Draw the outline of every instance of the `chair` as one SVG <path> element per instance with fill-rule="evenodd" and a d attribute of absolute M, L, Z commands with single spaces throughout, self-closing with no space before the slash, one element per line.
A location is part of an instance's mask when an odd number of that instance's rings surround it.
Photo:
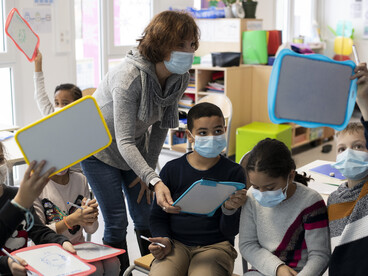
<path fill-rule="evenodd" d="M 201 103 L 206 102 L 214 104 L 218 106 L 221 110 L 224 116 L 225 120 L 225 124 L 227 127 L 227 138 L 226 136 L 227 141 L 227 145 L 225 151 L 225 156 L 228 156 L 229 147 L 231 130 L 231 123 L 233 110 L 232 108 L 232 104 L 230 100 L 226 95 L 220 94 L 212 94 L 204 97 L 200 99 L 197 103 Z"/>
<path fill-rule="evenodd" d="M 93 95 L 94 91 L 95 93 L 96 88 L 87 88 L 83 90 L 82 91 L 82 96 L 91 95 Z"/>

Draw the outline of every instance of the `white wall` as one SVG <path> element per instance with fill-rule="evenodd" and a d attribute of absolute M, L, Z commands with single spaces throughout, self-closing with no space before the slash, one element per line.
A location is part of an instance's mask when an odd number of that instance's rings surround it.
<path fill-rule="evenodd" d="M 328 25 L 335 29 L 338 21 L 341 20 L 348 20 L 352 21 L 355 30 L 354 37 L 355 35 L 354 41 L 358 49 L 359 57 L 361 61 L 368 61 L 368 40 L 362 39 L 363 34 L 364 20 L 364 13 L 368 11 L 362 11 L 362 16 L 359 18 L 351 18 L 350 8 L 352 3 L 356 1 L 348 0 L 325 0 L 323 1 L 319 1 L 320 9 L 322 17 L 321 28 L 322 34 L 322 38 L 326 40 L 327 44 L 327 48 L 325 54 L 330 57 L 334 55 L 333 51 L 333 47 L 334 35 L 329 31 L 327 27 Z M 363 7 L 367 0 L 363 0 L 362 5 Z"/>
<path fill-rule="evenodd" d="M 74 43 L 72 43 L 70 52 L 66 53 L 56 53 L 55 46 L 55 28 L 58 26 L 64 26 L 67 20 L 71 28 L 71 37 L 74 38 L 74 22 L 73 9 L 74 5 L 72 0 L 54 0 L 52 6 L 43 6 L 52 8 L 52 28 L 51 32 L 45 33 L 38 33 L 40 40 L 40 50 L 43 56 L 43 69 L 45 77 L 46 90 L 53 101 L 53 93 L 55 88 L 58 84 L 67 82 L 76 83 L 74 47 Z M 34 63 L 30 63 L 20 51 L 15 51 L 16 59 L 16 64 L 14 68 L 14 84 L 15 112 L 16 124 L 20 126 L 26 125 L 42 117 L 37 108 L 36 103 L 33 98 L 34 88 L 33 81 Z M 61 22 L 54 22 L 56 8 L 58 4 L 65 4 L 66 1 L 70 2 L 70 16 L 63 17 Z M 37 6 L 33 0 L 17 0 L 14 5 L 22 15 L 22 9 L 27 9 L 42 8 L 42 6 Z M 10 44 L 10 47 L 15 47 L 14 44 Z"/>
<path fill-rule="evenodd" d="M 275 10 L 276 12 L 276 1 L 274 0 L 257 0 L 258 4 L 257 3 L 256 18 L 259 19 L 263 19 L 263 29 L 266 30 L 273 30 L 275 29 L 276 21 Z"/>

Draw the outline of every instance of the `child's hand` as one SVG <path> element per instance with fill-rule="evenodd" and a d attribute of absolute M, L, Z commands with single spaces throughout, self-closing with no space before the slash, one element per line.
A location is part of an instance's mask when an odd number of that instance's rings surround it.
<path fill-rule="evenodd" d="M 168 238 L 156 237 L 154 238 L 149 238 L 149 239 L 152 243 L 150 244 L 148 248 L 153 255 L 156 259 L 160 260 L 164 258 L 171 252 L 172 246 L 172 245 L 169 239 Z M 157 243 L 157 242 L 162 244 L 165 245 L 165 248 L 153 243 Z"/>
<path fill-rule="evenodd" d="M 38 165 L 36 161 L 32 161 L 27 169 L 25 173 L 19 189 L 14 199 L 14 201 L 23 207 L 27 209 L 31 207 L 34 201 L 39 195 L 48 182 L 49 180 L 49 176 L 55 171 L 55 167 L 48 169 L 42 176 L 40 174 L 46 162 L 42 160 Z M 33 174 L 32 172 L 33 169 Z"/>
<path fill-rule="evenodd" d="M 96 199 L 89 200 L 85 198 L 82 201 L 82 206 L 91 207 L 96 209 L 98 208 L 98 204 Z"/>
<path fill-rule="evenodd" d="M 62 245 L 63 249 L 73 254 L 77 253 L 76 252 L 76 251 L 73 246 L 69 241 L 65 241 Z"/>
<path fill-rule="evenodd" d="M 19 276 L 27 275 L 27 269 L 24 267 L 28 265 L 26 261 L 21 258 L 17 256 L 14 256 L 14 258 L 18 260 L 20 263 L 19 265 L 10 258 L 8 258 L 8 265 L 12 275 Z"/>
<path fill-rule="evenodd" d="M 246 193 L 247 195 L 247 191 L 246 189 L 242 189 L 237 191 L 232 195 L 230 197 L 226 202 L 225 200 L 224 206 L 226 209 L 231 210 L 237 209 L 245 204 L 247 198 Z"/>
<path fill-rule="evenodd" d="M 35 59 L 34 60 L 35 68 L 35 72 L 42 72 L 42 55 L 40 51 L 38 50 L 37 49 L 37 54 Z"/>
<path fill-rule="evenodd" d="M 286 265 L 280 265 L 277 269 L 276 276 L 296 276 L 297 274 L 297 272 L 288 266 Z"/>
<path fill-rule="evenodd" d="M 71 226 L 78 225 L 85 226 L 90 225 L 96 221 L 98 217 L 98 210 L 99 209 L 88 206 L 82 206 L 83 210 L 79 209 L 78 208 L 75 212 L 68 216 L 68 220 L 70 221 L 71 225 Z"/>

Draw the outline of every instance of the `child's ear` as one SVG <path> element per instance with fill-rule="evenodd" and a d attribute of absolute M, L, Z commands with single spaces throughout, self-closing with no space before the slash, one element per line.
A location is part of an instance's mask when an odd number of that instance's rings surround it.
<path fill-rule="evenodd" d="M 187 138 L 190 143 L 194 143 L 194 139 L 191 134 L 191 133 L 187 128 L 185 131 Z"/>

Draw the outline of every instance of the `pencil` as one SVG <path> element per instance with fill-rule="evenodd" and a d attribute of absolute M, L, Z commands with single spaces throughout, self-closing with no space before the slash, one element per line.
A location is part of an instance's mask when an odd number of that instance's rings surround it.
<path fill-rule="evenodd" d="M 166 248 L 166 246 L 164 244 L 156 242 L 153 242 L 153 244 L 159 245 L 161 247 Z M 140 235 L 141 238 L 150 242 L 151 242 L 148 238 L 142 235 Z"/>
<path fill-rule="evenodd" d="M 352 48 L 355 60 L 357 65 L 360 63 L 360 62 L 356 48 L 356 46 L 354 45 L 352 45 Z"/>
<path fill-rule="evenodd" d="M 70 202 L 68 202 L 66 203 L 72 206 L 80 209 L 82 210 L 84 209 L 80 206 Z"/>
<path fill-rule="evenodd" d="M 20 265 L 21 265 L 20 262 L 11 255 L 3 248 L 1 248 L 1 251 L 5 254 L 15 262 Z"/>

